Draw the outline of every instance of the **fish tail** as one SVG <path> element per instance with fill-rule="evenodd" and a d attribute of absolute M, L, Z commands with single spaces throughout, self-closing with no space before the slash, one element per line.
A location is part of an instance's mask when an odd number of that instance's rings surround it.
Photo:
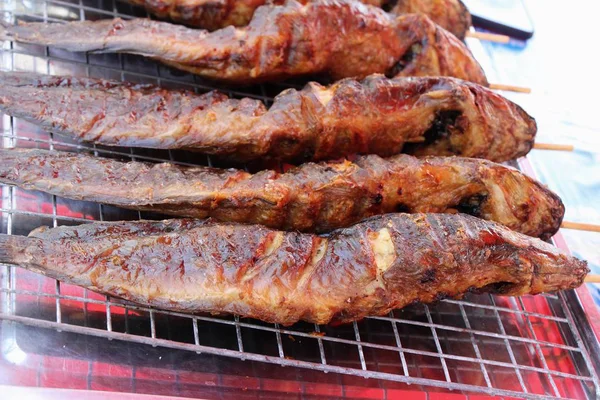
<path fill-rule="evenodd" d="M 0 40 L 10 40 L 11 35 L 8 32 L 9 26 L 12 25 L 5 21 L 0 21 Z"/>
<path fill-rule="evenodd" d="M 18 264 L 19 260 L 19 256 L 28 245 L 32 239 L 27 237 L 21 236 L 16 236 L 10 235 L 0 234 L 0 263 Z"/>

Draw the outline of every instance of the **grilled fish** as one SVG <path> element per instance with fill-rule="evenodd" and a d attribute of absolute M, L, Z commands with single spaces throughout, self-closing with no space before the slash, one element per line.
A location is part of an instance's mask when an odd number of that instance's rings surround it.
<path fill-rule="evenodd" d="M 127 0 L 128 2 L 144 7 L 148 12 L 161 18 L 169 18 L 174 21 L 198 28 L 213 30 L 224 28 L 230 25 L 237 26 L 244 26 L 248 24 L 258 7 L 267 4 L 284 4 L 285 0 L 148 0 Z M 465 35 L 471 24 L 471 18 L 467 9 L 460 0 L 398 0 L 390 12 L 396 15 L 411 13 L 419 13 L 428 16 L 431 20 L 459 38 L 464 39 Z M 378 7 L 388 6 L 389 1 L 377 0 L 359 0 L 363 3 Z M 311 0 L 299 0 L 304 5 Z"/>
<path fill-rule="evenodd" d="M 419 159 L 403 154 L 386 160 L 374 155 L 359 157 L 353 162 L 348 161 L 317 164 L 309 163 L 280 174 L 274 171 L 262 171 L 254 175 L 240 170 L 203 167 L 184 167 L 168 163 L 158 164 L 119 161 L 78 154 L 40 150 L 0 149 L 0 182 L 43 191 L 68 198 L 100 202 L 127 208 L 160 212 L 171 215 L 201 218 L 212 217 L 220 221 L 262 224 L 276 229 L 325 232 L 350 225 L 373 215 L 400 211 L 409 212 L 465 213 L 501 223 L 516 231 L 548 239 L 559 229 L 564 213 L 564 207 L 559 197 L 540 184 L 516 170 L 484 160 L 460 158 L 433 157 Z"/>
<path fill-rule="evenodd" d="M 453 34 L 463 41 L 472 23 L 471 16 L 467 8 L 461 0 L 397 0 L 390 13 L 396 15 L 408 14 L 413 13 L 426 15 L 436 24 Z"/>
<path fill-rule="evenodd" d="M 533 294 L 573 288 L 581 285 L 588 270 L 585 262 L 566 255 L 547 243 L 511 231 L 501 225 L 464 215 L 434 214 L 389 214 L 376 217 L 325 236 L 272 230 L 259 225 L 220 224 L 204 220 L 184 220 L 101 223 L 36 230 L 29 237 L 0 235 L 0 263 L 11 263 L 62 281 L 152 307 L 185 312 L 231 313 L 286 325 L 302 320 L 315 323 L 348 322 L 375 315 L 382 315 L 415 302 L 429 303 L 444 297 L 459 297 L 472 290 L 513 295 Z"/>
<path fill-rule="evenodd" d="M 276 97 L 273 105 L 268 110 L 261 101 L 247 98 L 241 100 L 231 99 L 217 92 L 198 95 L 194 93 L 162 89 L 158 87 L 84 78 L 46 76 L 28 73 L 0 73 L 0 111 L 30 121 L 52 131 L 103 145 L 171 149 L 190 149 L 232 158 L 239 162 L 269 158 L 291 162 L 334 159 L 357 153 L 389 156 L 404 151 L 417 155 L 455 155 L 488 159 L 500 162 L 526 155 L 532 147 L 537 128 L 534 119 L 515 104 L 482 86 L 450 78 L 433 77 L 388 79 L 380 75 L 373 75 L 362 81 L 346 79 L 327 87 L 312 82 L 301 90 L 286 90 Z"/>
<path fill-rule="evenodd" d="M 465 45 L 456 37 L 435 24 L 424 15 L 412 14 L 393 16 L 378 8 L 347 0 L 318 0 L 305 5 L 292 1 L 280 6 L 263 6 L 258 9 L 249 25 L 243 28 L 229 27 L 212 33 L 147 19 L 86 21 L 61 24 L 27 23 L 16 26 L 0 25 L 0 39 L 51 46 L 73 51 L 108 52 L 123 52 L 148 56 L 174 67 L 213 79 L 238 83 L 250 83 L 277 80 L 293 76 L 327 74 L 336 80 L 347 77 L 363 77 L 375 73 L 383 73 L 389 76 L 450 76 L 486 85 L 487 81 L 482 69 Z"/>

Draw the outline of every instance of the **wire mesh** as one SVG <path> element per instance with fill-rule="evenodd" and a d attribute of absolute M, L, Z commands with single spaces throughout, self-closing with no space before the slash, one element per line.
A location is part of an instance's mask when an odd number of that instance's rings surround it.
<path fill-rule="evenodd" d="M 563 294 L 514 299 L 489 295 L 470 295 L 464 300 L 445 300 L 433 306 L 416 305 L 346 326 L 335 327 L 301 323 L 288 328 L 243 318 L 184 314 L 151 309 L 68 285 L 9 266 L 0 269 L 1 319 L 19 322 L 26 325 L 195 352 L 282 365 L 446 389 L 530 398 L 562 397 L 567 398 L 594 398 L 600 393 L 596 366 L 581 332 L 586 327 L 575 323 L 571 301 Z M 19 70 L 155 83 L 166 87 L 191 89 L 197 92 L 220 89 L 232 97 L 257 97 L 268 105 L 283 88 L 299 86 L 295 82 L 242 88 L 220 87 L 203 79 L 176 71 L 141 57 L 126 55 L 75 54 L 39 46 L 4 42 L 0 51 L 0 69 Z M 104 205 L 67 199 L 8 186 L 0 186 L 0 233 L 25 234 L 40 225 L 58 226 L 90 222 L 161 217 L 150 213 L 127 211 Z M 169 161 L 186 165 L 214 165 L 210 158 L 185 152 L 105 147 L 79 143 L 44 131 L 22 120 L 2 115 L 1 123 L 2 147 L 32 147 L 93 153 L 98 156 L 155 162 Z M 111 0 L 74 0 L 70 1 L 4 2 L 0 9 L 3 20 L 14 23 L 20 20 L 52 21 L 147 16 L 141 9 Z M 9 335 L 11 330 L 3 330 L 1 335 Z"/>

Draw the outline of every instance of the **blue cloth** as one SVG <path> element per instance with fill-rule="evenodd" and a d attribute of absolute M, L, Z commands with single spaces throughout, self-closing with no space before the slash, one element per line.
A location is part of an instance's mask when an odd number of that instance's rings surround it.
<path fill-rule="evenodd" d="M 597 52 L 590 39 L 594 37 L 598 24 L 597 13 L 591 12 L 590 3 L 583 0 L 575 0 L 566 6 L 564 2 L 541 0 L 527 0 L 525 4 L 534 23 L 535 31 L 534 37 L 527 42 L 514 41 L 509 44 L 498 44 L 468 39 L 468 43 L 483 66 L 491 82 L 511 84 L 532 88 L 532 94 L 502 93 L 519 104 L 537 120 L 539 129 L 536 141 L 548 143 L 573 144 L 576 152 L 566 152 L 533 150 L 528 157 L 533 165 L 538 178 L 561 196 L 566 206 L 565 220 L 577 222 L 600 224 L 600 114 L 598 96 L 600 92 L 600 80 L 598 76 Z M 585 232 L 563 229 L 561 231 L 573 254 L 588 261 L 593 273 L 600 274 L 600 233 Z M 600 286 L 589 284 L 595 302 L 600 305 Z M 590 12 L 581 12 L 590 8 Z"/>

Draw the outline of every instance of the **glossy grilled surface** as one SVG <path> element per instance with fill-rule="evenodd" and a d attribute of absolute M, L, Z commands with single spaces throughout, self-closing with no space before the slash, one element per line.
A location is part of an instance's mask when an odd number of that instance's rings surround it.
<path fill-rule="evenodd" d="M 288 325 L 301 320 L 318 323 L 347 322 L 371 315 L 382 315 L 415 302 L 429 303 L 444 297 L 459 297 L 469 291 L 479 290 L 510 295 L 534 294 L 571 288 L 581 285 L 588 270 L 585 262 L 566 255 L 547 243 L 511 231 L 500 225 L 465 215 L 431 214 L 387 214 L 332 233 L 326 237 L 300 233 L 275 231 L 259 225 L 253 226 L 215 223 L 203 220 L 175 220 L 156 222 L 97 223 L 80 226 L 36 230 L 28 237 L 0 235 L 0 262 L 11 263 L 60 280 L 154 307 L 187 312 L 230 313 Z"/>
<path fill-rule="evenodd" d="M 210 30 L 217 30 L 231 25 L 236 26 L 244 26 L 248 24 L 258 7 L 267 4 L 266 0 L 126 0 L 131 3 L 145 7 L 152 14 L 162 18 L 169 18 L 175 21 L 194 27 Z M 391 13 L 397 15 L 409 13 L 418 13 L 426 15 L 433 21 L 462 40 L 471 25 L 471 19 L 468 10 L 460 0 L 399 0 L 392 6 Z M 379 7 L 386 6 L 391 2 L 380 0 L 359 0 L 363 3 Z M 269 4 L 283 4 L 284 0 L 268 1 Z M 301 0 L 300 3 L 307 3 L 311 0 Z"/>
<path fill-rule="evenodd" d="M 564 207 L 558 196 L 519 171 L 486 161 L 477 159 L 434 157 L 419 159 L 406 155 L 400 155 L 387 159 L 372 155 L 357 158 L 354 162 L 347 161 L 316 164 L 308 163 L 282 174 L 272 171 L 262 171 L 254 175 L 241 170 L 200 167 L 184 167 L 166 163 L 123 162 L 80 154 L 34 150 L 0 150 L 0 182 L 43 191 L 68 198 L 100 202 L 133 209 L 155 211 L 178 216 L 203 218 L 210 217 L 227 222 L 258 223 L 277 229 L 323 232 L 351 225 L 373 215 L 399 211 L 410 212 L 461 212 L 502 223 L 512 229 L 533 236 L 549 238 L 558 230 L 564 214 Z"/>
<path fill-rule="evenodd" d="M 230 26 L 244 26 L 249 23 L 257 8 L 266 4 L 268 0 L 125 0 L 131 3 L 144 7 L 150 13 L 161 18 L 168 18 L 176 22 L 183 23 L 189 26 L 213 31 Z M 284 4 L 283 0 L 269 1 L 273 4 Z"/>
<path fill-rule="evenodd" d="M 395 15 L 409 14 L 413 13 L 426 15 L 435 23 L 453 34 L 460 39 L 464 39 L 472 23 L 470 14 L 466 6 L 459 0 L 397 0 L 390 12 Z"/>
<path fill-rule="evenodd" d="M 532 148 L 537 128 L 534 119 L 515 104 L 482 86 L 450 78 L 433 77 L 388 79 L 380 75 L 373 75 L 361 81 L 346 79 L 327 87 L 311 82 L 302 90 L 286 90 L 276 97 L 273 105 L 268 110 L 261 101 L 247 98 L 238 101 L 216 92 L 199 95 L 194 93 L 162 89 L 151 85 L 139 85 L 86 78 L 60 77 L 22 73 L 0 73 L 0 111 L 28 120 L 49 130 L 104 145 L 172 149 L 191 149 L 244 161 L 269 158 L 294 162 L 313 160 L 335 159 L 356 153 L 390 156 L 403 151 L 418 155 L 456 155 L 504 161 L 523 156 Z"/>
<path fill-rule="evenodd" d="M 305 5 L 292 1 L 280 6 L 263 6 L 258 9 L 249 25 L 243 28 L 228 27 L 211 33 L 147 19 L 86 21 L 60 24 L 27 23 L 16 26 L 0 25 L 0 39 L 58 47 L 72 51 L 119 52 L 138 54 L 154 58 L 174 67 L 207 77 L 230 82 L 245 83 L 279 80 L 287 77 L 314 74 L 327 74 L 336 79 L 347 77 L 364 77 L 373 73 L 383 73 L 389 76 L 450 76 L 486 85 L 487 81 L 481 68 L 470 52 L 460 40 L 421 14 L 394 16 L 379 8 L 348 0 L 319 0 Z"/>

